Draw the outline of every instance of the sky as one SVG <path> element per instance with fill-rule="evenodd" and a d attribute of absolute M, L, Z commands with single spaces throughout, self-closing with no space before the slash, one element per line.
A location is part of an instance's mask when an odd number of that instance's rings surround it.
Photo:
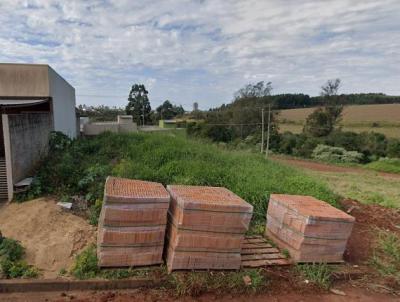
<path fill-rule="evenodd" d="M 149 91 L 149 96 L 153 109 L 167 99 L 190 110 L 194 101 L 198 102 L 201 110 L 232 102 L 234 92 L 246 84 L 261 81 L 272 82 L 273 94 L 286 93 L 304 93 L 318 96 L 321 86 L 329 79 L 338 78 L 342 80 L 341 93 L 380 92 L 392 95 L 400 95 L 400 0 L 319 0 L 241 0 L 179 0 L 174 1 L 162 0 L 90 0 L 84 1 L 30 0 L 0 0 L 0 62 L 41 63 L 49 64 L 76 88 L 77 104 L 119 106 L 125 106 L 131 86 L 135 83 L 144 83 Z"/>

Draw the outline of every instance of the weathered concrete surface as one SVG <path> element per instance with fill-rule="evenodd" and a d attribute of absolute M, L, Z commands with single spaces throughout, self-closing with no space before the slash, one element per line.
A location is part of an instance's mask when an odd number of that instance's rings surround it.
<path fill-rule="evenodd" d="M 132 121 L 132 116 L 123 116 L 119 115 L 116 122 L 105 122 L 85 123 L 83 126 L 83 134 L 89 136 L 98 135 L 102 133 L 107 131 L 115 133 L 130 132 L 138 132 L 137 124 Z"/>
<path fill-rule="evenodd" d="M 21 98 L 52 97 L 52 105 L 53 127 L 55 131 L 60 131 L 69 136 L 75 138 L 78 132 L 75 105 L 75 89 L 63 78 L 52 69 L 49 65 L 31 64 L 0 64 L 0 98 L 12 98 L 16 99 Z"/>
<path fill-rule="evenodd" d="M 48 65 L 17 64 L 0 64 L 0 97 L 46 97 L 50 96 L 48 70 Z"/>
<path fill-rule="evenodd" d="M 9 114 L 8 117 L 10 140 L 11 160 L 12 176 L 13 184 L 27 177 L 42 158 L 47 154 L 49 135 L 53 128 L 51 115 L 48 113 L 27 113 L 25 114 Z"/>
<path fill-rule="evenodd" d="M 54 130 L 62 132 L 70 137 L 75 138 L 77 135 L 77 122 L 75 104 L 76 104 L 75 95 L 75 89 L 64 79 L 58 74 L 48 65 L 49 88 L 50 96 L 52 97 L 53 103 Z"/>

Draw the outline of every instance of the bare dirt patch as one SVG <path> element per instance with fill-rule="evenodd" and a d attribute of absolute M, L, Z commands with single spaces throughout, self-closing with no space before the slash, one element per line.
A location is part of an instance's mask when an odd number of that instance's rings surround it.
<path fill-rule="evenodd" d="M 389 231 L 394 232 L 400 235 L 400 209 L 395 209 L 387 208 L 377 205 L 370 204 L 366 205 L 350 199 L 344 199 L 341 203 L 345 211 L 350 211 L 350 215 L 354 216 L 356 220 L 345 254 L 345 260 L 351 263 L 361 264 L 369 260 L 373 252 L 373 248 L 376 238 L 377 228 L 383 229 Z"/>
<path fill-rule="evenodd" d="M 0 208 L 0 229 L 3 235 L 20 241 L 26 250 L 26 259 L 28 263 L 35 266 L 41 270 L 44 278 L 52 278 L 56 277 L 62 268 L 69 269 L 73 261 L 76 254 L 89 244 L 95 242 L 95 228 L 89 225 L 86 220 L 71 213 L 65 212 L 56 205 L 56 200 L 49 198 L 41 198 L 21 203 L 10 203 Z"/>

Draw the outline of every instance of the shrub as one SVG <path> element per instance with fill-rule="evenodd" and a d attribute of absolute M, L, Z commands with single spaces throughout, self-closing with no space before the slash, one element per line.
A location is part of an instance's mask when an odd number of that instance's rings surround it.
<path fill-rule="evenodd" d="M 358 163 L 362 160 L 363 156 L 362 154 L 356 151 L 347 151 L 343 148 L 339 147 L 333 147 L 326 145 L 320 144 L 313 150 L 312 157 L 315 159 L 330 162 L 356 163 Z"/>
<path fill-rule="evenodd" d="M 83 251 L 76 257 L 74 265 L 71 272 L 72 272 L 73 276 L 79 279 L 85 279 L 94 278 L 100 272 L 98 265 L 97 266 L 98 261 L 96 253 L 96 249 L 93 244 Z"/>
<path fill-rule="evenodd" d="M 56 151 L 63 150 L 68 147 L 71 143 L 71 139 L 68 136 L 61 132 L 57 131 L 54 131 L 50 133 L 49 142 L 49 147 L 50 151 Z"/>
<path fill-rule="evenodd" d="M 32 266 L 29 265 L 24 261 L 22 259 L 25 253 L 24 249 L 20 243 L 14 239 L 1 237 L 0 250 L 0 265 L 2 273 L 6 278 L 36 278 L 38 275 L 38 270 Z"/>
<path fill-rule="evenodd" d="M 89 208 L 89 223 L 92 225 L 96 226 L 98 225 L 98 221 L 100 214 L 102 206 L 102 201 L 103 200 L 99 199 Z"/>
<path fill-rule="evenodd" d="M 400 140 L 398 139 L 389 139 L 387 147 L 387 156 L 393 158 L 400 158 Z"/>
<path fill-rule="evenodd" d="M 24 256 L 25 252 L 24 249 L 20 243 L 16 240 L 9 238 L 2 238 L 2 240 L 0 244 L 0 257 L 1 257 L 8 260 L 12 262 L 20 260 Z"/>

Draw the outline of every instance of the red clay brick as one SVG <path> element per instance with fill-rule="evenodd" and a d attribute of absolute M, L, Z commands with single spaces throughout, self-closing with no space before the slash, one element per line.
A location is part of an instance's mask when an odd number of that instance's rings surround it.
<path fill-rule="evenodd" d="M 327 203 L 310 196 L 295 195 L 277 194 L 271 194 L 270 199 L 284 206 L 297 211 L 298 215 L 301 215 L 308 218 L 320 221 L 322 220 L 333 221 L 354 222 L 355 218 L 340 210 L 332 206 Z"/>
<path fill-rule="evenodd" d="M 130 203 L 158 203 L 156 202 L 164 203 L 162 202 L 168 203 L 170 199 L 170 195 L 163 186 L 162 184 L 153 182 L 129 179 L 120 178 L 112 177 L 108 177 L 106 181 L 104 194 L 104 198 L 105 202 Z"/>
<path fill-rule="evenodd" d="M 109 226 L 146 226 L 166 224 L 167 220 L 168 203 L 156 203 L 152 204 L 105 204 L 102 209 L 100 217 L 104 225 Z"/>
<path fill-rule="evenodd" d="M 168 271 L 179 269 L 239 269 L 241 264 L 241 257 L 240 253 L 244 235 L 248 228 L 252 215 L 253 207 L 236 195 L 225 188 L 215 187 L 175 186 L 167 186 L 167 190 L 171 193 L 171 201 L 169 210 L 168 235 L 168 242 L 166 251 Z"/>
<path fill-rule="evenodd" d="M 169 223 L 167 230 L 168 243 L 171 248 L 176 249 L 183 249 L 187 251 L 193 250 L 197 251 L 201 250 L 208 251 L 221 251 L 236 252 L 241 253 L 241 246 L 244 238 L 244 234 L 230 234 L 205 232 L 201 231 L 196 231 L 177 229 L 177 227 Z"/>
<path fill-rule="evenodd" d="M 239 269 L 241 265 L 241 257 L 240 253 L 224 253 L 202 252 L 196 252 L 190 251 L 188 252 L 175 250 L 170 248 L 166 250 L 167 267 L 169 272 L 175 270 L 198 269 Z"/>
<path fill-rule="evenodd" d="M 333 207 L 326 203 L 309 196 L 290 195 L 272 194 L 270 200 L 267 213 L 266 236 L 270 237 L 282 248 L 288 249 L 293 259 L 298 262 L 336 262 L 341 261 L 346 247 L 347 241 L 351 233 L 355 218 Z"/>
<path fill-rule="evenodd" d="M 141 266 L 158 264 L 162 263 L 163 246 L 161 244 L 160 246 L 144 247 L 104 247 L 98 246 L 97 251 L 99 262 L 98 261 L 99 266 L 104 267 L 108 267 Z"/>

